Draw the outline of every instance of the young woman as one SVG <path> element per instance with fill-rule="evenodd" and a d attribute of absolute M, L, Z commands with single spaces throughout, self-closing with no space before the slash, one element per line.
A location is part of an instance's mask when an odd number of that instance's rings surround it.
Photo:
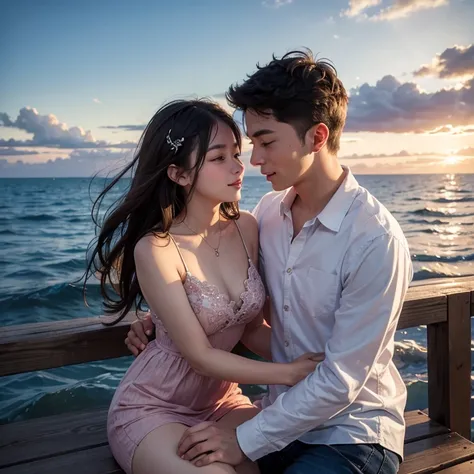
<path fill-rule="evenodd" d="M 244 167 L 240 159 L 241 139 L 238 128 L 228 114 L 216 104 L 205 101 L 177 101 L 164 106 L 152 119 L 144 132 L 136 157 L 104 191 L 99 200 L 129 171 L 133 172 L 130 188 L 118 205 L 105 219 L 92 254 L 89 270 L 98 269 L 101 279 L 101 287 L 107 309 L 122 316 L 145 300 L 151 311 L 156 328 L 156 338 L 134 361 L 117 389 L 109 410 L 108 425 L 109 442 L 115 458 L 127 473 L 139 474 L 182 473 L 256 473 L 259 469 L 249 461 L 236 467 L 217 462 L 200 469 L 177 455 L 177 445 L 186 428 L 208 420 L 235 427 L 256 414 L 257 409 L 241 392 L 237 383 L 294 385 L 315 369 L 318 359 L 312 354 L 306 354 L 290 363 L 282 364 L 250 360 L 230 352 L 239 340 L 251 350 L 268 357 L 270 327 L 264 323 L 261 311 L 265 300 L 265 291 L 257 269 L 258 233 L 256 221 L 248 212 L 238 212 Z M 110 287 L 116 288 L 116 294 L 110 295 Z"/>

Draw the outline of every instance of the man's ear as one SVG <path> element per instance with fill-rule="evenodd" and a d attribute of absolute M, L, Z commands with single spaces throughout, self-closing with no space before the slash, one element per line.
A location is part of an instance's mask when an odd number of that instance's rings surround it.
<path fill-rule="evenodd" d="M 170 165 L 167 170 L 168 177 L 173 181 L 182 186 L 186 186 L 191 184 L 190 179 L 190 173 L 183 172 L 180 168 L 175 165 Z"/>
<path fill-rule="evenodd" d="M 320 124 L 315 125 L 308 130 L 309 135 L 310 143 L 312 147 L 311 152 L 315 153 L 320 151 L 326 144 L 329 137 L 329 130 L 327 126 L 323 123 L 318 123 Z"/>

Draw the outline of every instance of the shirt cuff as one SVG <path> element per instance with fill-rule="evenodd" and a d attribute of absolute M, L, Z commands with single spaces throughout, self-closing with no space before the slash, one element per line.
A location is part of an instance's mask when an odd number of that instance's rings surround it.
<path fill-rule="evenodd" d="M 238 444 L 243 452 L 251 461 L 255 461 L 268 454 L 278 450 L 278 447 L 274 446 L 271 442 L 267 440 L 260 427 L 259 423 L 258 414 L 257 416 L 243 423 L 236 428 L 236 433 Z"/>

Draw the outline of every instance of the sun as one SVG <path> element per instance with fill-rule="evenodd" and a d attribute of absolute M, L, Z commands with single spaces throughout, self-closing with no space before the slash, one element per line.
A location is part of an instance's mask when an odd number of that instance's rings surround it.
<path fill-rule="evenodd" d="M 453 156 L 452 155 L 445 158 L 444 157 L 443 163 L 447 165 L 454 165 L 460 163 L 462 160 L 459 158 L 461 157 Z"/>

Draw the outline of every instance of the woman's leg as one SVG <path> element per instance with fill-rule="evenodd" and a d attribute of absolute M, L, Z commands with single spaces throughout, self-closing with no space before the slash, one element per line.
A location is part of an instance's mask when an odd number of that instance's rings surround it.
<path fill-rule="evenodd" d="M 140 443 L 136 449 L 133 459 L 132 466 L 133 474 L 235 474 L 236 472 L 232 466 L 221 463 L 214 463 L 208 466 L 198 468 L 191 463 L 180 458 L 177 454 L 177 445 L 187 427 L 178 423 L 169 423 L 154 430 L 147 435 Z"/>
<path fill-rule="evenodd" d="M 217 423 L 218 425 L 227 427 L 234 428 L 258 414 L 260 410 L 256 407 L 248 405 L 243 405 L 236 408 L 222 417 Z M 259 474 L 260 472 L 256 463 L 255 463 L 248 460 L 236 467 L 236 474 Z"/>

